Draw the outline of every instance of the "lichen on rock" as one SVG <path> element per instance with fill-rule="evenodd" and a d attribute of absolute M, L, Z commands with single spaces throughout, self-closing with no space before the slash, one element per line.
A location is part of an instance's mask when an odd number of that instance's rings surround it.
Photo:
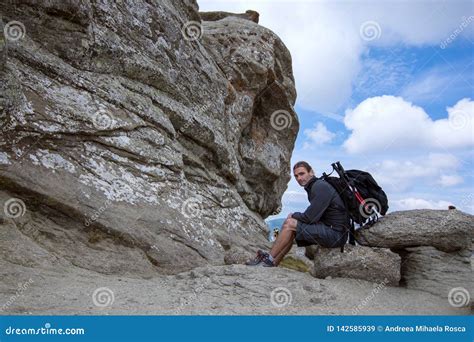
<path fill-rule="evenodd" d="M 66 231 L 68 225 L 87 220 L 90 226 L 119 241 L 129 240 L 143 252 L 143 262 L 160 272 L 176 272 L 207 264 L 224 264 L 224 252 L 232 247 L 251 250 L 266 243 L 264 218 L 278 210 L 289 179 L 289 161 L 299 127 L 293 107 L 296 98 L 290 54 L 277 35 L 251 20 L 235 16 L 202 20 L 195 1 L 171 2 L 95 2 L 58 1 L 9 3 L 1 9 L 4 26 L 9 21 L 21 21 L 26 31 L 22 40 L 9 40 L 7 36 L 1 62 L 2 100 L 0 155 L 0 176 L 5 197 L 23 197 L 27 208 L 43 216 L 47 206 L 48 214 L 66 215 L 71 222 L 57 228 Z M 272 127 L 272 113 L 278 110 L 285 111 L 291 123 L 282 131 Z M 186 26 L 190 23 L 197 24 L 201 34 L 196 38 L 187 35 Z M 90 252 L 87 244 L 65 256 L 77 258 Z M 76 233 L 87 235 L 85 226 Z"/>

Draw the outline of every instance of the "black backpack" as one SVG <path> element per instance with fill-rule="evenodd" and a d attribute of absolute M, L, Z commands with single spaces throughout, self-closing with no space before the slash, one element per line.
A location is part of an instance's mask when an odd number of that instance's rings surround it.
<path fill-rule="evenodd" d="M 338 173 L 339 177 L 332 177 L 324 172 L 321 178 L 333 186 L 340 196 L 343 201 L 351 219 L 351 226 L 349 238 L 350 243 L 355 245 L 354 230 L 354 223 L 364 226 L 371 225 L 377 221 L 380 215 L 385 215 L 388 209 L 388 200 L 385 193 L 372 176 L 368 172 L 357 170 L 349 170 L 345 171 L 340 162 L 332 163 L 333 170 Z"/>

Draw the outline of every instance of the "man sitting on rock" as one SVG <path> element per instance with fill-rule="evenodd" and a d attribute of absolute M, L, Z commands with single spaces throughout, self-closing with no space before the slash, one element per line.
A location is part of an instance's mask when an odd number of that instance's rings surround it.
<path fill-rule="evenodd" d="M 302 161 L 295 164 L 293 168 L 294 176 L 299 185 L 304 187 L 307 193 L 310 204 L 308 208 L 303 212 L 290 213 L 287 217 L 278 236 L 269 253 L 259 250 L 255 259 L 248 261 L 245 265 L 262 265 L 268 267 L 278 266 L 282 259 L 290 250 L 295 239 L 298 247 L 317 244 L 323 247 L 330 248 L 343 246 L 346 242 L 348 236 L 349 224 L 349 216 L 341 198 L 334 188 L 326 181 L 316 178 L 310 165 L 306 161 Z"/>

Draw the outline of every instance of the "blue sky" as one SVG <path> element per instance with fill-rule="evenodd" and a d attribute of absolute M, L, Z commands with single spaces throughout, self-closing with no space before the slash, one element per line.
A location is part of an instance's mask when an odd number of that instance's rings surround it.
<path fill-rule="evenodd" d="M 331 163 L 339 159 L 347 169 L 362 169 L 371 172 L 388 194 L 390 210 L 402 210 L 420 208 L 446 209 L 450 203 L 467 212 L 474 213 L 473 145 L 474 141 L 474 3 L 470 1 L 368 1 L 364 2 L 342 1 L 262 1 L 198 1 L 201 10 L 222 10 L 236 12 L 252 9 L 260 12 L 260 24 L 276 32 L 291 51 L 298 98 L 295 107 L 300 123 L 300 129 L 291 163 L 301 160 L 309 161 L 318 175 L 324 171 L 329 172 Z M 307 205 L 306 194 L 292 178 L 283 197 L 283 210 L 277 217 L 284 217 L 290 212 L 304 210 Z"/>

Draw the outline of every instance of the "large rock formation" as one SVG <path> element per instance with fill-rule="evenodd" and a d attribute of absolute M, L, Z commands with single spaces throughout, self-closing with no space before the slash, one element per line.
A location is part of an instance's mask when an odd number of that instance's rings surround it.
<path fill-rule="evenodd" d="M 0 145 L 0 170 L 2 218 L 0 249 L 1 257 L 11 263 L 34 265 L 57 260 L 104 273 L 130 273 L 177 272 L 206 264 L 223 264 L 226 249 L 250 250 L 265 243 L 265 227 L 262 219 L 279 210 L 281 197 L 289 179 L 289 162 L 299 125 L 293 107 L 296 98 L 289 51 L 274 33 L 250 20 L 233 16 L 214 17 L 212 22 L 201 21 L 196 1 L 135 1 L 131 2 L 53 1 L 4 2 L 1 7 L 2 31 L 0 69 L 0 123 L 2 130 Z M 30 246 L 19 251 L 10 246 Z"/>
<path fill-rule="evenodd" d="M 390 248 L 401 256 L 401 279 L 400 284 L 409 288 L 423 290 L 444 297 L 453 297 L 455 290 L 460 288 L 465 299 L 474 298 L 473 275 L 471 264 L 471 253 L 472 239 L 474 232 L 474 216 L 455 210 L 413 210 L 390 213 L 371 227 L 358 230 L 356 234 L 357 241 L 366 246 Z"/>

